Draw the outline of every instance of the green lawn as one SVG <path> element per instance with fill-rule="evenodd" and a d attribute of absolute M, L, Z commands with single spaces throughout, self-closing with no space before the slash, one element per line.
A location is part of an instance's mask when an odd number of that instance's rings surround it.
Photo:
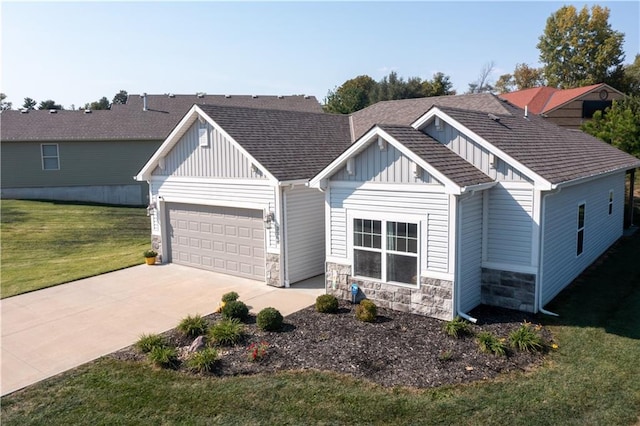
<path fill-rule="evenodd" d="M 2 298 L 107 272 L 142 263 L 144 249 L 149 247 L 150 235 L 150 224 L 144 208 L 138 208 L 86 205 L 32 201 L 2 200 L 0 227 L 2 248 L 1 253 L 1 294 Z"/>
<path fill-rule="evenodd" d="M 640 423 L 640 261 L 640 233 L 632 239 L 623 240 L 595 267 L 588 271 L 547 308 L 560 314 L 559 318 L 545 317 L 541 320 L 549 326 L 560 346 L 558 350 L 549 354 L 544 365 L 532 371 L 511 374 L 474 384 L 423 390 L 397 388 L 389 389 L 343 376 L 309 371 L 229 378 L 203 377 L 156 369 L 149 366 L 104 358 L 6 397 L 2 399 L 2 422 L 7 425 L 42 424 L 323 424 L 376 424 L 413 425 L 418 424 L 477 425 L 627 425 Z"/>

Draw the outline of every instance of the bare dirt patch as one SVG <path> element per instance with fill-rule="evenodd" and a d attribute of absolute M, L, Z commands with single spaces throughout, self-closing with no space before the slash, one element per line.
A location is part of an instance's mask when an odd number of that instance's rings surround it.
<path fill-rule="evenodd" d="M 337 314 L 320 314 L 311 306 L 286 317 L 282 330 L 275 332 L 263 332 L 258 329 L 253 315 L 246 323 L 246 335 L 241 344 L 231 347 L 219 347 L 220 359 L 212 375 L 219 376 L 247 375 L 280 371 L 312 369 L 347 374 L 375 382 L 384 386 L 403 386 L 423 388 L 488 379 L 506 372 L 527 370 L 541 364 L 545 353 L 532 353 L 509 350 L 507 357 L 480 352 L 474 335 L 456 339 L 448 336 L 443 330 L 443 321 L 416 315 L 379 308 L 377 320 L 372 323 L 364 323 L 355 319 L 355 306 L 343 301 Z M 531 322 L 548 344 L 553 341 L 549 330 L 537 324 L 535 316 L 521 312 L 481 306 L 471 313 L 480 321 L 471 326 L 475 334 L 486 330 L 504 339 L 525 321 Z M 118 359 L 142 362 L 147 358 L 132 346 L 110 355 Z M 249 361 L 248 346 L 265 341 L 268 345 L 266 356 L 259 361 Z M 172 344 L 180 348 L 189 346 L 194 339 L 185 338 L 175 329 L 164 334 Z M 212 324 L 221 319 L 221 314 L 212 314 L 205 317 Z M 183 363 L 177 368 L 187 371 Z"/>

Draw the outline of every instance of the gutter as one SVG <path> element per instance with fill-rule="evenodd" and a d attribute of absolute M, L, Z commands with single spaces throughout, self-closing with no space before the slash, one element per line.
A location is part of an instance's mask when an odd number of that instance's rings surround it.
<path fill-rule="evenodd" d="M 543 275 L 544 263 L 543 259 L 544 253 L 544 240 L 543 235 L 545 223 L 546 199 L 548 196 L 558 194 L 563 188 L 556 185 L 553 192 L 549 192 L 542 196 L 541 214 L 539 236 L 539 256 L 538 260 L 539 268 L 537 282 L 535 288 L 535 301 L 538 311 L 546 315 L 558 317 L 560 314 L 545 310 L 542 305 L 542 291 Z"/>
<path fill-rule="evenodd" d="M 460 304 L 459 288 L 461 273 L 461 262 L 459 258 L 461 239 L 461 228 L 462 224 L 461 220 L 462 206 L 463 201 L 466 201 L 472 198 L 475 194 L 477 190 L 471 190 L 468 197 L 458 199 L 456 219 L 456 249 L 455 253 L 456 261 L 456 270 L 454 282 L 455 314 L 472 323 L 476 324 L 477 319 L 461 311 Z M 493 186 L 494 183 L 488 187 Z"/>

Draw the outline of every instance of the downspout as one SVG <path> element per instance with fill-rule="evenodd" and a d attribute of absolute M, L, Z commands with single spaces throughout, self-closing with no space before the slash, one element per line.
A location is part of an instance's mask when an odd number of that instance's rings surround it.
<path fill-rule="evenodd" d="M 454 282 L 454 287 L 455 309 L 456 315 L 472 323 L 476 323 L 477 319 L 461 311 L 459 291 L 461 274 L 461 263 L 459 258 L 459 254 L 461 250 L 461 233 L 462 223 L 461 219 L 463 198 L 458 198 L 456 220 L 456 248 L 455 252 L 456 262 L 456 270 Z M 464 202 L 470 199 L 475 195 L 476 191 L 472 190 L 469 196 L 464 198 Z"/>
<path fill-rule="evenodd" d="M 541 214 L 539 236 L 539 256 L 538 260 L 539 266 L 538 281 L 535 287 L 536 298 L 536 302 L 538 306 L 538 311 L 546 315 L 558 317 L 559 315 L 556 313 L 545 310 L 542 305 L 542 290 L 544 262 L 544 240 L 543 236 L 545 223 L 546 199 L 548 196 L 558 194 L 562 188 L 560 187 L 555 191 L 549 192 L 542 196 Z"/>

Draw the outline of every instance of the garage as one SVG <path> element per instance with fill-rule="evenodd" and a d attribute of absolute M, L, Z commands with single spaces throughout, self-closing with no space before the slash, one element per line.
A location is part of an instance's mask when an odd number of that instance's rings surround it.
<path fill-rule="evenodd" d="M 170 261 L 180 264 L 237 276 L 264 281 L 265 277 L 265 236 L 262 211 L 246 209 L 216 206 L 169 203 L 167 207 L 167 218 L 170 247 L 169 252 Z"/>

